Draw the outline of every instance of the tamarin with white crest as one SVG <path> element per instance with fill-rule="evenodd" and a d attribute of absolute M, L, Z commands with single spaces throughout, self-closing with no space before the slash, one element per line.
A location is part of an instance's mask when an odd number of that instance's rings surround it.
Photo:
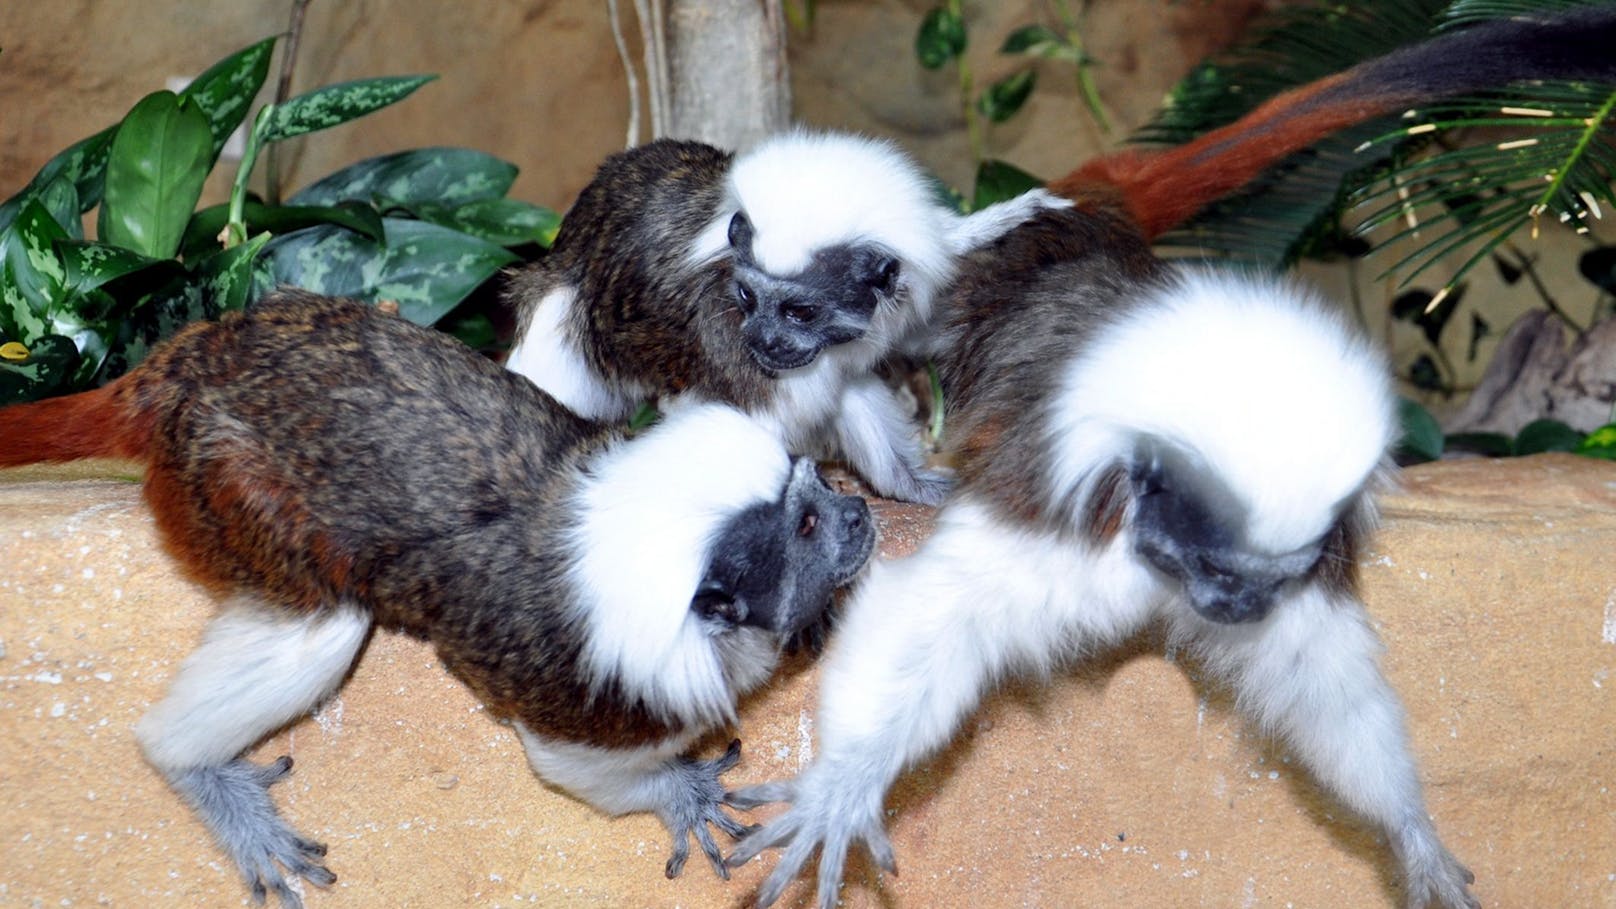
<path fill-rule="evenodd" d="M 770 906 L 817 853 L 818 906 L 836 904 L 848 849 L 861 842 L 883 869 L 896 870 L 882 802 L 896 776 L 945 745 L 988 687 L 1014 674 L 1041 674 L 1154 627 L 1234 693 L 1236 705 L 1262 730 L 1280 739 L 1325 791 L 1384 834 L 1399 869 L 1408 906 L 1474 909 L 1473 876 L 1444 846 L 1426 809 L 1402 707 L 1377 666 L 1381 647 L 1357 591 L 1356 566 L 1398 427 L 1385 359 L 1324 304 L 1284 281 L 1170 266 L 1153 255 L 1147 241 L 1290 152 L 1341 126 L 1446 95 L 1536 78 L 1616 81 L 1616 8 L 1609 5 L 1541 20 L 1506 20 L 1444 35 L 1276 98 L 1236 124 L 1174 151 L 1124 153 L 1082 168 L 1053 186 L 1078 200 L 1073 209 L 1045 211 L 964 259 L 943 304 L 950 318 L 937 347 L 950 418 L 945 443 L 957 471 L 957 486 L 937 516 L 937 530 L 913 557 L 877 566 L 854 592 L 823 662 L 814 761 L 797 779 L 743 788 L 732 803 L 791 802 L 788 810 L 740 842 L 728 861 L 736 867 L 773 846 L 784 851 L 758 893 L 758 905 Z"/>
<path fill-rule="evenodd" d="M 517 273 L 510 292 L 521 321 L 507 364 L 583 415 L 622 420 L 646 399 L 683 397 L 732 403 L 776 430 L 793 453 L 837 449 L 877 493 L 935 505 L 947 490 L 946 477 L 925 467 L 916 421 L 874 369 L 894 352 L 924 349 L 935 330 L 933 299 L 953 276 L 959 255 L 990 241 L 1043 208 L 1070 205 L 1039 190 L 962 217 L 944 202 L 934 184 L 907 156 L 889 143 L 847 134 L 786 132 L 737 155 L 699 142 L 660 140 L 609 157 L 566 214 L 547 257 Z"/>
<path fill-rule="evenodd" d="M 188 574 L 217 593 L 222 608 L 159 702 L 135 728 L 146 758 L 196 811 L 259 899 L 273 890 L 287 908 L 302 905 L 288 877 L 329 885 L 324 847 L 282 821 L 267 790 L 291 770 L 289 757 L 261 767 L 240 756 L 251 745 L 309 711 L 338 688 L 374 626 L 431 640 L 446 667 L 515 728 L 537 775 L 607 813 L 654 811 L 674 835 L 667 875 L 680 873 L 692 836 L 726 878 L 709 824 L 736 836 L 746 828 L 721 810 L 721 775 L 739 760 L 739 742 L 714 761 L 687 755 L 697 737 L 734 721 L 737 698 L 769 677 L 784 641 L 822 617 L 834 591 L 862 569 L 876 534 L 863 500 L 830 491 L 809 459 L 791 459 L 776 437 L 726 404 L 690 405 L 637 437 L 578 417 L 527 382 L 444 335 L 351 301 L 284 291 L 242 312 L 184 329 L 127 375 L 96 391 L 0 409 L 0 467 L 113 455 L 144 463 L 144 494 L 168 550 Z"/>

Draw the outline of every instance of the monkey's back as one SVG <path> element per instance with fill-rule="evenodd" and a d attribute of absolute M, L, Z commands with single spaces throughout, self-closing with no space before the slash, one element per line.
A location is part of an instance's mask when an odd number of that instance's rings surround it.
<path fill-rule="evenodd" d="M 591 369 L 610 382 L 664 394 L 693 393 L 752 409 L 766 401 L 769 380 L 747 355 L 739 330 L 740 314 L 730 297 L 731 268 L 727 256 L 700 265 L 688 257 L 697 236 L 716 216 L 724 201 L 724 181 L 733 156 L 703 143 L 663 139 L 609 157 L 566 214 L 552 248 L 542 261 L 516 274 L 511 291 L 523 312 L 524 328 L 541 299 L 560 284 L 571 285 L 577 296 L 567 328 Z"/>
<path fill-rule="evenodd" d="M 1048 491 L 1034 484 L 1050 470 L 1048 445 L 1042 443 L 1064 366 L 1096 333 L 1153 282 L 1164 279 L 1165 268 L 1130 222 L 1105 205 L 1048 210 L 966 257 L 943 306 L 949 314 L 937 360 L 948 409 L 945 442 L 955 466 L 960 487 L 977 492 L 1011 519 L 1037 523 L 1048 519 Z"/>
<path fill-rule="evenodd" d="M 377 588 L 390 587 L 404 564 L 470 528 L 485 527 L 519 512 L 547 513 L 560 489 L 555 481 L 604 438 L 604 431 L 564 410 L 541 392 L 439 332 L 415 326 L 364 304 L 284 292 L 245 311 L 189 330 L 149 358 L 129 379 L 138 407 L 153 426 L 147 493 L 182 561 L 212 586 L 257 588 L 284 608 L 315 608 L 338 599 L 372 604 Z M 382 621 L 409 626 L 421 607 L 407 602 L 373 603 Z"/>

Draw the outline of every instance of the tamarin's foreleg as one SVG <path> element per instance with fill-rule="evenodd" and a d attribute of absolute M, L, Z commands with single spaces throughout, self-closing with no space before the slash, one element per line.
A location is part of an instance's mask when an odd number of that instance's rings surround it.
<path fill-rule="evenodd" d="M 738 739 L 731 742 L 725 754 L 714 760 L 699 760 L 681 752 L 689 743 L 675 739 L 660 745 L 636 749 L 607 749 L 543 738 L 519 722 L 515 725 L 532 769 L 544 781 L 613 816 L 642 811 L 656 814 L 672 835 L 672 850 L 664 870 L 668 878 L 679 876 L 689 856 L 689 839 L 693 835 L 717 874 L 727 881 L 730 873 L 707 825 L 713 825 L 736 839 L 755 829 L 734 819 L 723 810 L 727 794 L 720 777 L 740 762 L 741 746 Z"/>
<path fill-rule="evenodd" d="M 302 716 L 337 689 L 366 639 L 372 622 L 366 613 L 348 608 L 295 615 L 239 597 L 210 623 L 199 646 L 185 661 L 167 696 L 144 716 L 135 729 L 145 755 L 192 808 L 236 864 L 257 900 L 273 889 L 285 909 L 300 909 L 303 903 L 277 865 L 322 888 L 336 879 L 323 864 L 324 846 L 295 832 L 278 814 L 267 788 L 288 774 L 293 761 L 287 755 L 264 767 L 242 760 L 241 753 L 274 730 Z"/>

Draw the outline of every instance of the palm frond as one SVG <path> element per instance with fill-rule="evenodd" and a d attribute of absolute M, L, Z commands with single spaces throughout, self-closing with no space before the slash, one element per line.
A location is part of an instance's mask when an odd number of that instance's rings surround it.
<path fill-rule="evenodd" d="M 1201 65 L 1170 92 L 1164 109 L 1132 138 L 1141 143 L 1178 144 L 1233 121 L 1283 91 L 1332 74 L 1428 35 L 1438 22 L 1447 0 L 1367 0 L 1357 3 L 1318 3 L 1279 9 L 1256 28 L 1255 38 Z M 1384 120 L 1355 127 L 1285 160 L 1238 194 L 1220 201 L 1161 240 L 1168 253 L 1233 259 L 1260 267 L 1280 269 L 1306 256 L 1325 256 L 1342 248 L 1345 236 L 1338 223 L 1351 187 L 1380 173 L 1398 149 L 1375 146 L 1371 155 L 1360 150 L 1364 143 L 1382 136 L 1395 126 L 1395 121 Z"/>
<path fill-rule="evenodd" d="M 1586 219 L 1602 217 L 1606 205 L 1616 211 L 1616 145 L 1607 124 L 1616 108 L 1616 87 L 1569 83 L 1545 83 L 1479 98 L 1452 100 L 1422 112 L 1420 125 L 1399 129 L 1375 140 L 1373 144 L 1397 144 L 1412 130 L 1435 134 L 1471 126 L 1502 127 L 1488 132 L 1486 142 L 1459 147 L 1402 163 L 1384 179 L 1361 186 L 1348 195 L 1358 232 L 1364 233 L 1401 216 L 1410 224 L 1386 242 L 1417 237 L 1422 245 L 1385 269 L 1386 274 L 1401 273 L 1405 285 L 1448 254 L 1479 244 L 1444 283 L 1451 287 L 1468 270 L 1516 232 L 1530 226 L 1535 235 L 1545 217 L 1586 233 Z M 1428 243 L 1421 233 L 1436 235 Z"/>
<path fill-rule="evenodd" d="M 1616 98 L 1616 87 L 1571 83 L 1536 83 L 1479 97 L 1447 99 L 1406 115 L 1357 126 L 1285 161 L 1241 193 L 1218 203 L 1163 239 L 1163 245 L 1178 253 L 1231 258 L 1273 268 L 1362 246 L 1364 233 L 1398 220 L 1405 224 L 1391 239 L 1412 239 L 1418 247 L 1385 270 L 1411 280 L 1444 256 L 1462 251 L 1466 258 L 1445 282 L 1449 287 L 1515 232 L 1548 219 L 1576 225 L 1615 206 L 1616 149 L 1608 125 Z M 1501 17 L 1538 16 L 1607 0 L 1369 0 L 1353 4 L 1324 2 L 1284 8 L 1259 29 L 1255 39 L 1201 66 L 1171 92 L 1166 108 L 1134 138 L 1146 143 L 1179 143 L 1238 118 L 1273 95 L 1443 30 Z"/>

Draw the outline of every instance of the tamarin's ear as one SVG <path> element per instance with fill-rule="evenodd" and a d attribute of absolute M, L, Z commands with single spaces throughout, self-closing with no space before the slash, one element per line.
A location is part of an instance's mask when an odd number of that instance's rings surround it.
<path fill-rule="evenodd" d="M 748 256 L 750 255 L 753 236 L 753 228 L 749 220 L 744 212 L 737 211 L 731 220 L 728 230 L 728 243 L 736 251 Z"/>
<path fill-rule="evenodd" d="M 746 619 L 748 611 L 744 604 L 737 601 L 728 585 L 714 578 L 708 578 L 701 583 L 691 602 L 691 610 L 701 617 L 724 622 L 731 626 L 737 626 Z"/>
<path fill-rule="evenodd" d="M 894 291 L 900 270 L 900 263 L 898 259 L 889 255 L 882 255 L 870 264 L 864 279 L 865 284 L 877 292 L 890 297 Z"/>

